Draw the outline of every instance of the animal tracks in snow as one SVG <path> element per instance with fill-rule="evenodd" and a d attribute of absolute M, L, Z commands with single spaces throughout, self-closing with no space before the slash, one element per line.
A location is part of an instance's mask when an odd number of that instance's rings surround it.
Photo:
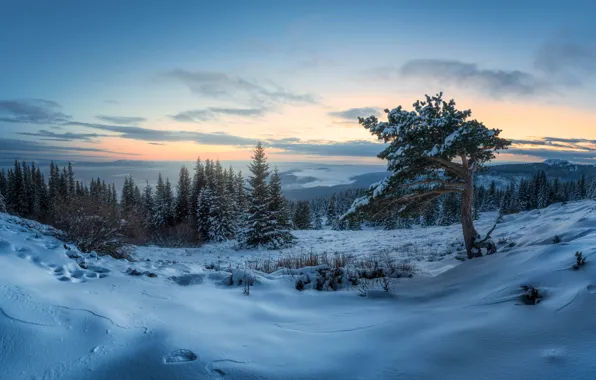
<path fill-rule="evenodd" d="M 173 351 L 169 354 L 164 357 L 164 364 L 179 364 L 183 363 L 192 362 L 198 360 L 198 357 L 193 351 L 185 349 L 178 349 Z"/>
<path fill-rule="evenodd" d="M 90 266 L 85 269 L 81 268 L 72 269 L 73 265 L 63 265 L 65 266 L 54 267 L 49 267 L 53 271 L 51 273 L 58 278 L 59 281 L 68 282 L 80 283 L 92 279 L 99 279 L 107 277 L 110 271 L 109 269 L 97 266 Z"/>
<path fill-rule="evenodd" d="M 25 247 L 12 247 L 12 248 L 18 257 L 31 263 L 41 268 L 46 269 L 60 281 L 66 282 L 81 283 L 91 279 L 98 279 L 107 277 L 110 270 L 106 268 L 96 265 L 89 265 L 85 259 L 81 256 L 77 259 L 70 262 L 64 265 L 59 265 L 51 263 L 47 263 L 40 257 L 35 255 L 35 253 L 31 248 Z M 11 246 L 4 245 L 5 248 L 11 248 Z M 0 249 L 2 246 L 2 241 L 0 241 Z"/>
<path fill-rule="evenodd" d="M 222 360 L 215 360 L 207 364 L 205 368 L 211 377 L 217 379 L 224 379 L 227 373 L 231 371 L 226 367 L 231 367 L 235 365 L 242 364 L 247 364 L 244 362 L 228 359 L 224 359 Z"/>

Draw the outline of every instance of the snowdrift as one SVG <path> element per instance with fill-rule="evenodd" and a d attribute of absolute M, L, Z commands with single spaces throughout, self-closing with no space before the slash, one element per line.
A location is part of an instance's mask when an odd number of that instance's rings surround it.
<path fill-rule="evenodd" d="M 154 247 L 137 249 L 138 263 L 83 254 L 48 235 L 48 227 L 0 213 L 0 379 L 69 379 L 523 379 L 596 379 L 596 256 L 596 202 L 584 201 L 508 216 L 492 236 L 501 241 L 499 254 L 462 262 L 454 260 L 455 253 L 419 263 L 425 274 L 395 281 L 390 294 L 374 289 L 365 299 L 349 289 L 335 292 L 297 291 L 291 275 L 257 273 L 250 296 L 243 296 L 241 287 L 224 285 L 227 273 L 205 269 L 205 263 L 225 254 L 240 262 L 264 252 L 234 252 L 229 244 L 211 245 L 195 250 L 167 250 Z M 459 226 L 404 231 L 312 232 L 299 234 L 299 247 L 331 245 L 356 251 L 377 248 L 400 247 L 431 239 L 440 250 L 458 238 Z M 543 298 L 534 307 L 523 304 L 523 284 L 534 286 Z M 588 261 L 579 270 L 572 270 L 575 251 L 582 251 Z M 556 234 L 562 241 L 557 245 L 551 241 Z M 489 217 L 480 226 L 489 225 Z"/>

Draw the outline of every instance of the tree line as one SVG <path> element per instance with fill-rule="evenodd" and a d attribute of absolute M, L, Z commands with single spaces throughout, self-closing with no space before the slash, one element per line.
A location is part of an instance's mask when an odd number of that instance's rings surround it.
<path fill-rule="evenodd" d="M 251 248 L 260 246 L 277 249 L 291 244 L 295 238 L 290 232 L 292 221 L 287 200 L 282 196 L 280 175 L 277 169 L 270 171 L 263 146 L 259 143 L 254 151 L 247 182 L 240 171 L 236 172 L 231 168 L 224 169 L 219 161 L 197 159 L 192 175 L 186 167 L 182 166 L 175 189 L 169 179 L 159 174 L 156 187 L 151 187 L 148 182 L 141 189 L 132 175 L 126 177 L 119 198 L 114 184 L 108 184 L 99 178 L 91 180 L 89 184 L 76 180 L 72 165 L 60 168 L 52 162 L 50 166 L 50 173 L 47 180 L 35 163 L 15 162 L 12 169 L 0 171 L 0 208 L 12 214 L 55 226 L 70 234 L 85 235 L 85 229 L 110 236 L 111 241 L 116 234 L 126 242 L 140 244 L 154 242 L 166 245 L 186 245 L 207 242 L 220 242 L 236 239 L 240 247 Z M 75 237 L 84 241 L 84 235 Z"/>
<path fill-rule="evenodd" d="M 370 207 L 367 213 L 344 217 L 354 201 L 368 192 L 363 189 L 350 189 L 308 201 L 288 201 L 282 196 L 280 172 L 269 168 L 263 147 L 259 145 L 255 150 L 247 184 L 241 172 L 223 168 L 219 161 L 198 159 L 192 173 L 184 165 L 181 169 L 176 187 L 159 173 L 155 188 L 147 182 L 141 189 L 132 175 L 126 177 L 119 197 L 114 184 L 108 184 L 100 178 L 93 179 L 87 184 L 77 180 L 71 163 L 61 168 L 51 162 L 47 181 L 36 163 L 15 162 L 12 169 L 0 171 L 0 210 L 55 226 L 75 235 L 88 235 L 90 230 L 112 236 L 116 233 L 126 242 L 140 244 L 153 242 L 162 245 L 186 246 L 208 242 L 221 242 L 235 239 L 240 247 L 248 248 L 262 246 L 278 249 L 290 245 L 295 240 L 290 231 L 329 228 L 336 230 L 359 230 L 363 224 L 384 229 L 408 228 L 415 224 L 426 226 L 443 226 L 461 222 L 462 195 L 456 192 L 441 195 L 429 202 L 415 213 L 405 214 L 399 204 Z M 504 214 L 546 207 L 553 203 L 585 199 L 596 199 L 596 181 L 589 182 L 583 177 L 576 181 L 562 182 L 557 178 L 549 179 L 544 171 L 540 171 L 530 178 L 512 181 L 505 188 L 499 188 L 493 180 L 487 187 L 479 186 L 474 188 L 473 215 L 476 220 L 480 212 L 501 210 Z"/>

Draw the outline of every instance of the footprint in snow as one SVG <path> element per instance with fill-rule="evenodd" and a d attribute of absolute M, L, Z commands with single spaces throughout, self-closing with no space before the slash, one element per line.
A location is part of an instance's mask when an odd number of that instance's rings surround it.
<path fill-rule="evenodd" d="M 196 361 L 198 357 L 195 353 L 189 350 L 185 349 L 179 349 L 173 351 L 169 354 L 164 357 L 164 364 L 178 364 Z"/>
<path fill-rule="evenodd" d="M 81 283 L 85 282 L 89 279 L 99 279 L 107 277 L 110 270 L 106 268 L 94 265 L 87 265 L 86 261 L 83 259 L 77 261 L 78 266 L 73 269 L 73 265 L 69 265 L 59 266 L 55 264 L 43 262 L 41 258 L 34 255 L 32 250 L 27 247 L 18 247 L 13 251 L 17 252 L 17 256 L 38 266 L 46 269 L 60 281 L 65 282 Z M 0 248 L 2 242 L 0 239 Z"/>
<path fill-rule="evenodd" d="M 198 285 L 203 283 L 204 281 L 205 275 L 203 274 L 187 274 L 179 276 L 174 276 L 170 277 L 170 279 L 180 286 L 185 286 Z"/>
<path fill-rule="evenodd" d="M 241 375 L 245 372 L 242 368 L 238 368 L 238 364 L 239 365 L 247 364 L 244 362 L 227 359 L 217 360 L 211 362 L 207 364 L 205 368 L 210 376 L 215 379 L 224 379 L 228 372 L 233 372 L 236 374 Z M 225 372 L 221 367 L 226 368 Z M 239 377 L 240 378 L 244 378 L 247 376 Z"/>

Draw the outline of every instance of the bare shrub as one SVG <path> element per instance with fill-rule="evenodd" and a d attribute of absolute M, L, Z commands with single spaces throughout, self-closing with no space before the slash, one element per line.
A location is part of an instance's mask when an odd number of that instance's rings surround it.
<path fill-rule="evenodd" d="M 524 291 L 525 292 L 522 297 L 522 301 L 527 305 L 536 305 L 541 301 L 542 297 L 542 295 L 539 290 L 530 285 L 522 285 L 521 287 Z"/>
<path fill-rule="evenodd" d="M 379 282 L 384 291 L 388 292 L 390 291 L 390 287 L 391 281 L 388 277 L 383 277 L 379 279 Z"/>
<path fill-rule="evenodd" d="M 149 242 L 147 219 L 140 210 L 135 209 L 129 212 L 123 220 L 121 224 L 122 224 L 122 234 L 124 235 L 124 239 L 127 243 L 139 245 L 143 245 Z"/>
<path fill-rule="evenodd" d="M 249 279 L 248 272 L 245 267 L 243 281 L 242 279 L 243 285 L 243 294 L 247 296 L 251 295 L 250 294 L 250 287 L 252 284 L 252 279 Z"/>
<path fill-rule="evenodd" d="M 99 207 L 91 202 L 80 200 L 81 201 L 68 203 L 65 202 L 59 205 L 58 212 L 59 217 L 56 223 L 58 227 L 65 233 L 64 239 L 68 242 L 74 245 L 82 252 L 86 253 L 95 252 L 99 255 L 109 255 L 117 259 L 130 258 L 130 250 L 126 248 L 123 240 L 122 227 L 113 209 L 107 206 L 103 207 Z"/>
<path fill-rule="evenodd" d="M 266 273 L 272 273 L 281 269 L 299 269 L 309 267 L 315 267 L 323 265 L 334 269 L 346 267 L 354 262 L 354 256 L 342 253 L 328 254 L 330 253 L 317 254 L 312 251 L 306 253 L 280 254 L 277 258 L 255 259 L 247 262 L 247 268 Z"/>
<path fill-rule="evenodd" d="M 402 262 L 398 263 L 389 251 L 383 251 L 377 254 L 360 258 L 354 263 L 354 267 L 358 272 L 360 277 L 371 280 L 385 277 L 396 278 L 406 277 L 411 278 L 416 271 L 416 267 L 412 264 Z"/>
<path fill-rule="evenodd" d="M 202 245 L 200 237 L 197 231 L 188 223 L 184 223 L 173 226 L 161 228 L 152 232 L 150 240 L 153 244 L 163 247 L 173 248 L 198 247 Z"/>
<path fill-rule="evenodd" d="M 577 270 L 581 267 L 585 265 L 586 261 L 586 257 L 582 255 L 584 254 L 578 250 L 575 254 L 576 259 L 576 263 L 573 265 L 573 269 Z"/>
<path fill-rule="evenodd" d="M 278 257 L 276 264 L 277 268 L 296 269 L 302 268 L 306 267 L 317 266 L 321 265 L 320 256 L 316 254 L 311 251 L 311 252 L 303 254 L 285 255 Z"/>
<path fill-rule="evenodd" d="M 358 287 L 358 291 L 360 296 L 363 297 L 367 297 L 369 288 L 369 281 L 366 279 L 361 279 L 359 282 Z"/>

